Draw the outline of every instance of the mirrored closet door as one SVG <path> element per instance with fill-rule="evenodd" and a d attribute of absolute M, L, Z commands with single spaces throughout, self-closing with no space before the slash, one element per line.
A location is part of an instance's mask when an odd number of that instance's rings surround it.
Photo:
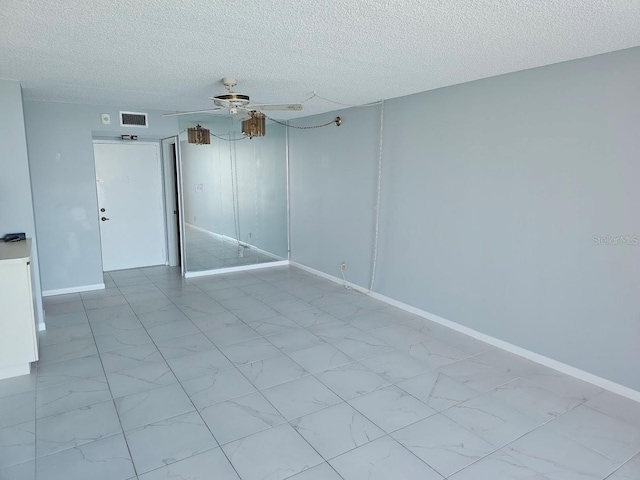
<path fill-rule="evenodd" d="M 284 260 L 288 258 L 287 229 L 287 195 L 286 126 L 267 121 L 265 135 L 249 139 L 241 133 L 241 123 L 225 116 L 203 115 L 185 115 L 180 118 L 180 144 L 183 236 L 185 272 L 198 272 Z"/>

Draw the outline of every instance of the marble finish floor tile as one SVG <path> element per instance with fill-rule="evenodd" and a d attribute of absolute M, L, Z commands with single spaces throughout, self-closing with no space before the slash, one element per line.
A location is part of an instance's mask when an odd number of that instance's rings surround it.
<path fill-rule="evenodd" d="M 88 323 L 83 323 L 81 324 L 58 328 L 51 329 L 40 332 L 39 331 L 38 340 L 40 346 L 47 346 L 70 342 L 76 340 L 80 340 L 92 337 L 92 331 Z"/>
<path fill-rule="evenodd" d="M 256 339 L 237 343 L 220 347 L 221 351 L 236 365 L 246 364 L 265 359 L 281 355 L 283 353 L 265 338 L 258 338 Z"/>
<path fill-rule="evenodd" d="M 39 347 L 39 365 L 47 364 L 84 357 L 97 354 L 98 352 L 94 338 L 83 338 L 83 339 L 46 346 Z"/>
<path fill-rule="evenodd" d="M 568 478 L 580 480 L 604 479 L 618 467 L 619 463 L 576 442 L 546 427 L 541 427 L 503 448 L 502 451 L 537 473 L 541 474 L 551 480 L 558 480 Z"/>
<path fill-rule="evenodd" d="M 395 383 L 418 375 L 425 372 L 434 369 L 428 363 L 414 358 L 403 351 L 399 350 L 395 350 L 391 352 L 364 359 L 360 362 L 379 375 L 390 383 Z"/>
<path fill-rule="evenodd" d="M 38 458 L 36 471 L 38 480 L 57 480 L 80 479 L 105 480 L 126 480 L 132 478 L 135 474 L 126 443 L 122 434 L 118 434 L 113 436 L 78 446 L 49 456 Z"/>
<path fill-rule="evenodd" d="M 70 313 L 54 315 L 47 311 L 46 320 L 46 325 L 47 329 L 54 329 L 66 327 L 74 325 L 84 324 L 88 324 L 89 322 L 86 312 L 82 311 Z"/>
<path fill-rule="evenodd" d="M 271 358 L 239 366 L 238 369 L 256 388 L 260 390 L 274 386 L 303 377 L 309 374 L 305 369 L 286 355 Z"/>
<path fill-rule="evenodd" d="M 606 480 L 640 480 L 640 454 L 638 454 L 623 465 L 610 476 Z"/>
<path fill-rule="evenodd" d="M 233 314 L 248 324 L 255 322 L 259 322 L 278 317 L 283 318 L 287 318 L 282 316 L 277 312 L 268 306 L 263 304 L 252 306 L 246 308 L 234 309 Z"/>
<path fill-rule="evenodd" d="M 346 403 L 342 403 L 294 420 L 290 423 L 315 449 L 321 455 L 328 460 L 348 451 L 363 445 L 386 434 L 370 421 Z"/>
<path fill-rule="evenodd" d="M 201 352 L 215 350 L 215 346 L 203 333 L 194 333 L 194 334 L 182 336 L 181 337 L 158 340 L 155 343 L 165 359 L 169 359 Z"/>
<path fill-rule="evenodd" d="M 112 396 L 104 374 L 99 376 L 87 379 L 78 380 L 38 390 L 36 401 L 36 414 L 37 418 L 41 418 L 86 406 L 111 400 Z"/>
<path fill-rule="evenodd" d="M 217 349 L 212 349 L 187 355 L 166 359 L 169 366 L 179 381 L 182 381 L 209 374 L 213 375 L 223 370 L 226 370 L 234 367 L 232 363 Z"/>
<path fill-rule="evenodd" d="M 320 309 L 316 308 L 312 308 L 296 312 L 290 312 L 285 316 L 301 327 L 308 328 L 323 325 L 337 320 L 335 317 Z"/>
<path fill-rule="evenodd" d="M 324 463 L 308 469 L 300 473 L 290 477 L 286 480 L 343 480 L 332 467 L 327 463 Z"/>
<path fill-rule="evenodd" d="M 395 480 L 399 479 L 416 480 L 443 480 L 441 476 L 390 437 L 383 437 L 344 454 L 328 462 L 344 480 Z"/>
<path fill-rule="evenodd" d="M 381 428 L 388 433 L 409 425 L 429 416 L 435 415 L 437 412 L 423 403 L 397 387 L 392 386 L 382 388 L 373 392 L 361 396 L 348 401 L 353 407 L 372 421 Z"/>
<path fill-rule="evenodd" d="M 4 379 L 0 382 L 0 398 L 29 392 L 35 390 L 37 387 L 37 377 L 36 372 L 37 368 L 34 364 L 31 369 L 31 373 L 15 377 Z"/>
<path fill-rule="evenodd" d="M 200 409 L 238 397 L 252 393 L 256 391 L 255 387 L 236 369 L 224 370 L 216 373 L 190 379 L 182 382 L 183 387 L 196 407 Z"/>
<path fill-rule="evenodd" d="M 104 273 L 105 290 L 45 298 L 47 330 L 41 334 L 40 359 L 29 375 L 0 381 L 0 480 L 39 480 L 89 478 L 123 480 L 258 480 L 411 480 L 450 479 L 581 480 L 640 480 L 640 404 L 534 363 L 294 267 L 285 266 L 189 279 L 181 278 L 179 268 L 160 266 Z M 198 263 L 208 263 L 211 255 L 202 250 Z"/>
<path fill-rule="evenodd" d="M 441 414 L 438 414 L 420 421 L 397 431 L 393 433 L 392 437 L 443 476 L 446 477 L 464 468 L 496 450 L 494 446 L 488 443 Z"/>
<path fill-rule="evenodd" d="M 251 394 L 236 398 L 202 409 L 200 413 L 205 422 L 210 428 L 219 444 L 225 444 L 267 429 L 286 421 L 280 414 L 261 394 L 256 392 Z"/>
<path fill-rule="evenodd" d="M 451 330 L 446 332 L 443 336 L 438 337 L 439 340 L 454 348 L 471 356 L 476 355 L 496 348 L 491 345 L 458 332 Z"/>
<path fill-rule="evenodd" d="M 0 429 L 0 469 L 6 468 L 14 465 L 35 459 L 35 421 L 31 421 L 24 423 Z"/>
<path fill-rule="evenodd" d="M 228 444 L 222 447 L 230 461 L 243 480 L 282 480 L 319 464 L 324 461 L 313 449 L 289 424 L 284 424 Z"/>
<path fill-rule="evenodd" d="M 104 353 L 139 346 L 153 342 L 152 341 L 148 334 L 146 329 L 141 326 L 140 328 L 132 330 L 127 330 L 95 336 L 95 341 L 99 352 Z"/>
<path fill-rule="evenodd" d="M 501 451 L 498 451 L 480 460 L 448 478 L 452 480 L 504 479 L 517 480 L 549 480 L 549 477 L 536 472 L 514 458 Z"/>
<path fill-rule="evenodd" d="M 96 337 L 102 335 L 112 334 L 122 332 L 136 330 L 143 327 L 143 326 L 139 319 L 135 316 L 128 317 L 118 317 L 113 319 L 96 322 L 92 322 L 91 327 L 93 333 Z"/>
<path fill-rule="evenodd" d="M 322 344 L 288 354 L 297 363 L 313 374 L 328 370 L 354 362 L 354 360 L 330 344 Z"/>
<path fill-rule="evenodd" d="M 362 334 L 351 335 L 339 340 L 333 341 L 332 344 L 344 353 L 357 360 L 359 360 L 379 354 L 385 353 L 394 349 L 383 341 L 366 333 L 360 333 Z"/>
<path fill-rule="evenodd" d="M 122 426 L 125 431 L 140 427 L 152 423 L 193 411 L 195 408 L 183 389 L 179 384 L 174 384 L 122 397 L 115 399 L 115 404 Z"/>
<path fill-rule="evenodd" d="M 455 422 L 496 447 L 501 447 L 513 441 L 540 426 L 542 422 L 536 421 L 513 409 L 493 399 L 487 395 L 481 395 L 459 404 L 443 412 L 444 415 Z"/>
<path fill-rule="evenodd" d="M 195 455 L 217 447 L 217 443 L 200 417 L 196 412 L 189 413 L 151 424 L 125 433 L 137 473 L 141 474 Z"/>
<path fill-rule="evenodd" d="M 97 355 L 90 356 L 44 365 L 38 365 L 37 374 L 37 388 L 46 388 L 74 381 L 98 376 L 104 373 L 101 358 Z"/>
<path fill-rule="evenodd" d="M 425 343 L 432 339 L 431 337 L 415 330 L 404 324 L 392 325 L 378 329 L 372 330 L 368 332 L 372 336 L 379 339 L 389 345 L 396 348 L 404 347 L 418 343 Z"/>
<path fill-rule="evenodd" d="M 100 354 L 100 358 L 107 374 L 151 364 L 156 364 L 163 361 L 163 357 L 153 343 L 149 343 L 141 346 L 127 348 Z"/>
<path fill-rule="evenodd" d="M 178 337 L 200 333 L 200 330 L 195 326 L 191 320 L 184 319 L 186 320 L 176 321 L 169 323 L 148 327 L 147 331 L 150 337 L 155 341 L 170 339 Z"/>
<path fill-rule="evenodd" d="M 36 480 L 36 460 L 26 462 L 22 463 L 6 468 L 0 469 L 0 480 L 14 480 L 18 479 L 23 480 Z"/>
<path fill-rule="evenodd" d="M 396 383 L 396 386 L 407 392 L 437 411 L 441 411 L 479 395 L 477 391 L 445 375 L 439 371 L 433 371 Z"/>
<path fill-rule="evenodd" d="M 241 325 L 244 323 L 240 319 L 230 312 L 223 312 L 193 319 L 192 321 L 203 333 L 211 330 L 215 330 L 227 327 Z"/>
<path fill-rule="evenodd" d="M 640 403 L 613 393 L 605 391 L 593 397 L 586 402 L 585 406 L 593 409 L 617 419 L 625 423 L 629 423 L 636 427 L 640 427 Z"/>
<path fill-rule="evenodd" d="M 447 376 L 459 382 L 480 393 L 482 393 L 506 384 L 520 377 L 512 373 L 502 371 L 480 362 L 475 362 L 472 356 L 469 358 L 453 363 L 437 369 Z"/>
<path fill-rule="evenodd" d="M 389 382 L 360 363 L 352 363 L 344 366 L 322 372 L 316 375 L 317 379 L 327 386 L 345 400 L 351 399 L 389 385 Z"/>
<path fill-rule="evenodd" d="M 341 402 L 341 399 L 334 393 L 313 377 L 308 376 L 300 379 L 296 380 L 263 390 L 263 394 L 287 420 L 290 420 L 308 414 Z"/>
<path fill-rule="evenodd" d="M 570 438 L 587 447 L 618 461 L 625 461 L 640 451 L 640 428 L 613 418 L 586 406 L 580 405 L 549 423 L 548 427 Z"/>
<path fill-rule="evenodd" d="M 166 362 L 162 361 L 161 362 L 145 365 L 107 374 L 107 378 L 114 398 L 116 398 L 141 392 L 178 382 Z"/>
<path fill-rule="evenodd" d="M 262 337 L 256 330 L 243 323 L 235 325 L 232 325 L 212 330 L 206 331 L 205 335 L 218 347 L 242 342 Z"/>
<path fill-rule="evenodd" d="M 253 329 L 261 335 L 266 336 L 287 332 L 299 328 L 298 324 L 286 317 L 281 315 L 271 317 L 252 321 L 247 321 L 247 324 Z"/>
<path fill-rule="evenodd" d="M 121 432 L 121 426 L 112 400 L 103 403 L 89 406 L 40 419 L 36 423 L 36 456 L 41 457 L 79 446 L 94 441 L 114 435 Z"/>
<path fill-rule="evenodd" d="M 587 399 L 581 396 L 563 395 L 555 391 L 550 390 L 536 383 L 532 382 L 525 377 L 513 381 L 497 388 L 487 393 L 486 395 L 500 402 L 505 404 L 527 416 L 537 421 L 542 422 L 551 420 L 563 414 L 572 408 L 585 402 Z"/>
<path fill-rule="evenodd" d="M 105 307 L 100 309 L 90 310 L 86 312 L 88 318 L 90 323 L 99 322 L 101 321 L 114 319 L 120 317 L 128 317 L 135 316 L 135 313 L 127 303 L 126 305 L 120 305 Z"/>
<path fill-rule="evenodd" d="M 324 343 L 324 341 L 306 329 L 296 329 L 281 333 L 268 336 L 269 341 L 284 353 L 291 353 L 316 346 Z"/>
<path fill-rule="evenodd" d="M 211 450 L 201 453 L 195 455 L 149 472 L 139 476 L 139 480 L 240 480 L 237 474 L 220 448 L 216 448 Z"/>
<path fill-rule="evenodd" d="M 0 398 L 0 428 L 20 424 L 29 421 L 35 420 L 36 416 L 36 391 L 30 391 L 22 393 L 8 396 Z"/>

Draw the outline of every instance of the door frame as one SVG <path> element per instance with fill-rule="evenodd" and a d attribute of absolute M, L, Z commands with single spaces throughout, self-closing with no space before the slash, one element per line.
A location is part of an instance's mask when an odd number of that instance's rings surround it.
<path fill-rule="evenodd" d="M 94 146 L 97 144 L 115 144 L 152 145 L 156 147 L 156 156 L 160 172 L 161 182 L 162 211 L 164 221 L 162 226 L 165 246 L 164 251 L 164 264 L 168 265 L 167 230 L 167 220 L 166 216 L 167 208 L 167 191 L 165 187 L 165 171 L 163 167 L 163 160 L 160 140 L 156 141 L 151 140 L 147 141 L 129 141 L 109 139 L 92 138 L 92 151 L 95 152 Z M 95 179 L 96 204 L 96 218 L 100 218 L 98 195 L 97 179 Z M 102 263 L 102 236 L 99 229 L 102 271 L 104 272 L 104 266 Z M 94 179 L 96 173 L 96 169 L 95 165 L 96 161 L 94 152 L 93 164 L 94 162 Z M 98 221 L 99 228 L 100 226 Z"/>
<path fill-rule="evenodd" d="M 161 139 L 162 151 L 163 177 L 165 205 L 165 212 L 167 255 L 167 265 L 172 266 L 183 265 L 184 258 L 183 251 L 183 232 L 182 221 L 181 191 L 182 187 L 179 172 L 179 135 Z M 179 225 L 176 225 L 176 213 L 173 211 L 178 212 Z M 175 148 L 175 161 L 172 155 L 171 149 Z"/>

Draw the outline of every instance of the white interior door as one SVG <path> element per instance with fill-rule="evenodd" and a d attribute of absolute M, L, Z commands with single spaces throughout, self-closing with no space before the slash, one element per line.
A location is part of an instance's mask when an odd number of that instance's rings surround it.
<path fill-rule="evenodd" d="M 104 143 L 94 142 L 94 154 L 96 170 L 96 179 L 102 250 L 103 270 L 108 271 L 163 264 L 166 263 L 166 239 L 163 200 L 162 173 L 158 145 L 149 143 Z"/>

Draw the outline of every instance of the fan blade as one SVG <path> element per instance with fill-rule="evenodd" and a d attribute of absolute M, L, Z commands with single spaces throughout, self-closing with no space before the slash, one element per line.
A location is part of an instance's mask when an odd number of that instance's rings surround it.
<path fill-rule="evenodd" d="M 297 111 L 302 110 L 302 104 L 256 104 L 254 105 L 248 105 L 244 107 L 248 110 L 254 110 L 258 111 L 263 110 L 284 110 Z"/>
<path fill-rule="evenodd" d="M 201 110 L 191 111 L 180 111 L 172 113 L 163 114 L 160 116 L 165 117 L 176 116 L 192 114 L 205 113 L 209 113 L 221 110 L 221 108 L 216 108 L 212 109 Z"/>

